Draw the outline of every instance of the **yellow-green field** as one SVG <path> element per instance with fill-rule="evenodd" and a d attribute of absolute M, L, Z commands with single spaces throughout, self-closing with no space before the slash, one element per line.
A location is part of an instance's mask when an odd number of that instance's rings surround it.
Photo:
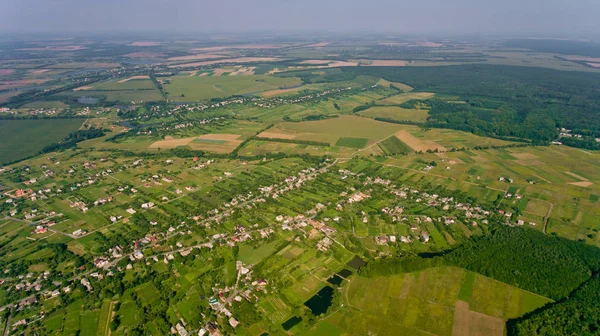
<path fill-rule="evenodd" d="M 343 307 L 333 307 L 334 313 L 305 334 L 313 334 L 324 335 L 321 331 L 323 323 L 331 331 L 330 335 L 341 335 L 345 333 L 352 335 L 457 335 L 503 336 L 505 319 L 520 316 L 543 305 L 552 300 L 534 294 L 459 268 L 449 267 L 429 269 L 419 272 L 384 277 L 368 278 L 354 276 L 344 283 L 341 289 Z"/>
<path fill-rule="evenodd" d="M 197 101 L 230 96 L 235 95 L 241 95 L 279 89 L 283 89 L 293 87 L 301 84 L 300 78 L 281 78 L 269 76 L 257 75 L 251 75 L 249 76 L 179 76 L 169 77 L 170 84 L 164 84 L 165 90 L 167 92 L 170 100 L 177 101 Z"/>

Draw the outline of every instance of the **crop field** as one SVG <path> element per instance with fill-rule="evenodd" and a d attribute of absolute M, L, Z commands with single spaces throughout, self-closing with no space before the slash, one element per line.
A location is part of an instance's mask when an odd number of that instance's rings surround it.
<path fill-rule="evenodd" d="M 241 149 L 239 153 L 242 156 L 246 156 L 265 155 L 269 153 L 303 154 L 307 153 L 308 154 L 318 156 L 329 155 L 337 157 L 347 157 L 356 151 L 350 148 L 336 147 L 320 146 L 286 143 L 257 140 L 252 140 Z"/>
<path fill-rule="evenodd" d="M 386 155 L 390 155 L 407 154 L 413 152 L 413 150 L 399 139 L 395 136 L 391 136 L 378 144 L 378 145 L 384 153 Z"/>
<path fill-rule="evenodd" d="M 35 154 L 45 146 L 53 143 L 57 143 L 64 138 L 70 133 L 76 131 L 82 124 L 85 119 L 46 119 L 44 120 L 0 120 L 0 134 L 4 135 L 4 140 L 0 142 L 0 164 L 18 160 Z"/>
<path fill-rule="evenodd" d="M 345 137 L 350 138 L 364 138 L 369 139 L 369 144 L 394 134 L 397 130 L 402 128 L 402 125 L 391 124 L 354 116 L 349 116 L 343 115 L 338 118 L 324 120 L 293 123 L 281 123 L 270 129 L 271 132 L 278 132 L 286 134 L 294 135 L 296 139 L 303 140 L 310 140 L 330 143 L 335 144 L 339 138 Z"/>
<path fill-rule="evenodd" d="M 253 75 L 247 76 L 179 76 L 169 77 L 170 84 L 164 84 L 165 90 L 173 101 L 198 101 L 224 97 L 234 95 L 242 95 L 278 89 L 283 89 L 298 85 L 301 83 L 299 78 L 281 78 L 269 76 Z"/>
<path fill-rule="evenodd" d="M 62 92 L 61 95 L 65 95 L 77 97 L 105 97 L 107 101 L 111 101 L 127 103 L 133 101 L 139 102 L 162 101 L 163 97 L 158 89 L 154 88 L 150 89 L 124 90 L 106 90 L 102 91 L 98 90 L 86 90 L 67 92 Z"/>
<path fill-rule="evenodd" d="M 407 131 L 401 130 L 395 134 L 396 137 L 415 151 L 420 151 L 435 150 L 444 151 L 447 149 L 440 145 L 433 140 L 422 140 L 417 138 L 413 135 Z"/>
<path fill-rule="evenodd" d="M 342 137 L 340 138 L 339 138 L 335 145 L 341 147 L 355 148 L 358 149 L 363 148 L 368 144 L 369 140 L 369 139 L 364 138 Z"/>
<path fill-rule="evenodd" d="M 402 121 L 410 121 L 423 122 L 427 120 L 428 114 L 428 110 L 424 109 L 407 109 L 395 106 L 375 106 L 363 111 L 360 111 L 359 114 L 366 117 L 376 117 Z"/>
<path fill-rule="evenodd" d="M 135 90 L 156 89 L 154 83 L 147 76 L 143 78 L 133 78 L 117 79 L 105 82 L 97 83 L 91 85 L 91 90 L 97 90 L 102 91 L 107 90 L 111 91 L 130 90 Z"/>
<path fill-rule="evenodd" d="M 600 212 L 595 195 L 600 194 L 600 181 L 596 175 L 597 166 L 600 162 L 600 158 L 598 154 L 561 146 L 550 146 L 463 151 L 438 154 L 428 154 L 421 156 L 408 156 L 414 160 L 388 160 L 391 164 L 414 170 L 416 175 L 425 176 L 441 184 L 467 191 L 476 197 L 495 198 L 495 193 L 505 192 L 522 194 L 526 200 L 518 200 L 514 196 L 503 201 L 512 204 L 518 204 L 524 208 L 520 218 L 529 226 L 539 230 L 543 230 L 543 221 L 549 216 L 549 221 L 546 230 L 573 239 L 580 239 L 594 245 L 600 245 L 600 238 L 595 230 L 600 229 Z M 445 166 L 436 168 L 428 172 L 422 171 L 424 165 L 414 161 L 420 158 L 424 161 L 437 160 Z M 499 181 L 500 176 L 513 179 L 513 183 Z M 585 187 L 572 182 L 581 182 L 581 178 L 587 179 Z"/>
<path fill-rule="evenodd" d="M 342 301 L 345 305 L 326 320 L 326 328 L 319 325 L 306 333 L 315 332 L 323 328 L 336 330 L 330 335 L 340 335 L 347 331 L 353 334 L 396 334 L 401 331 L 405 334 L 418 335 L 503 335 L 505 319 L 536 309 L 551 300 L 461 269 L 450 267 L 442 267 L 416 272 L 385 277 L 367 278 L 355 276 L 342 288 Z"/>

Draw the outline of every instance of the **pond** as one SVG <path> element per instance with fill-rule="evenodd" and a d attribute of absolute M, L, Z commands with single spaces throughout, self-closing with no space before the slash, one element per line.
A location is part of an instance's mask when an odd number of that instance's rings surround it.
<path fill-rule="evenodd" d="M 283 329 L 287 331 L 302 321 L 302 318 L 297 316 L 295 316 L 282 323 L 282 325 Z"/>
<path fill-rule="evenodd" d="M 336 274 L 344 278 L 348 278 L 352 273 L 353 272 L 347 269 L 344 269 L 339 272 Z"/>
<path fill-rule="evenodd" d="M 326 312 L 332 304 L 334 290 L 331 286 L 327 286 L 323 288 L 316 294 L 303 304 L 308 307 L 315 316 L 318 316 Z"/>
<path fill-rule="evenodd" d="M 343 279 L 343 278 L 337 275 L 333 275 L 326 281 L 334 285 L 338 286 L 342 283 Z"/>
<path fill-rule="evenodd" d="M 360 257 L 356 256 L 351 260 L 346 265 L 353 268 L 357 270 L 366 265 L 366 262 L 361 259 Z"/>

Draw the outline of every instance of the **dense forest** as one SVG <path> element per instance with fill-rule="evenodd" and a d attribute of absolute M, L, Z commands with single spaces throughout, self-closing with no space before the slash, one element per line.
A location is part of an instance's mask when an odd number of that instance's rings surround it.
<path fill-rule="evenodd" d="M 551 298 L 557 301 L 521 317 L 507 322 L 507 334 L 516 336 L 533 335 L 596 335 L 600 334 L 600 249 L 583 243 L 546 235 L 534 230 L 516 227 L 499 226 L 491 230 L 489 234 L 471 241 L 447 253 L 426 258 L 417 256 L 386 258 L 371 261 L 358 272 L 364 276 L 382 276 L 406 272 L 412 272 L 432 267 L 447 265 L 462 267 L 523 289 Z"/>
<path fill-rule="evenodd" d="M 526 138 L 536 143 L 547 142 L 558 138 L 558 128 L 563 127 L 586 136 L 583 141 L 575 140 L 568 143 L 573 146 L 589 148 L 589 140 L 600 135 L 600 74 L 593 73 L 560 71 L 542 68 L 509 66 L 483 65 L 461 65 L 459 66 L 427 67 L 347 67 L 342 70 L 357 75 L 369 75 L 407 84 L 419 91 L 429 91 L 437 93 L 441 97 L 427 101 L 432 108 L 427 123 L 431 127 L 454 128 L 483 135 Z M 449 96 L 457 97 L 468 104 L 449 103 Z"/>
<path fill-rule="evenodd" d="M 551 304 L 529 314 L 517 319 L 508 321 L 507 326 L 507 334 L 516 336 L 535 335 L 596 335 L 600 334 L 600 303 L 598 299 L 600 292 L 600 278 L 597 275 L 574 292 L 573 296 L 557 303 Z"/>

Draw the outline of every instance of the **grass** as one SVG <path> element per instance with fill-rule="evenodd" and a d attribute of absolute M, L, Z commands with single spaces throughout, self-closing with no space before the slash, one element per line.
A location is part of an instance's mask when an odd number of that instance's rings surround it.
<path fill-rule="evenodd" d="M 356 148 L 358 149 L 363 148 L 368 144 L 369 140 L 369 139 L 364 138 L 342 137 L 340 138 L 339 138 L 335 145 L 341 147 Z"/>
<path fill-rule="evenodd" d="M 235 95 L 241 95 L 295 86 L 301 83 L 300 78 L 282 78 L 260 75 L 253 75 L 249 76 L 216 76 L 218 77 L 181 76 L 169 77 L 170 83 L 164 85 L 165 91 L 169 93 L 169 99 L 176 101 L 196 101 L 207 100 L 213 98 L 220 98 Z"/>
<path fill-rule="evenodd" d="M 83 124 L 84 119 L 43 119 L 39 120 L 0 120 L 0 132 L 3 136 L 3 140 L 0 143 L 0 164 L 11 162 L 34 155 L 47 145 L 58 142 L 64 138 L 70 133 L 76 131 Z"/>
<path fill-rule="evenodd" d="M 276 240 L 276 241 L 261 245 L 260 247 L 253 249 L 246 245 L 241 245 L 239 255 L 239 260 L 248 265 L 251 264 L 256 264 L 268 256 L 272 254 L 276 251 L 277 246 L 280 242 Z"/>

